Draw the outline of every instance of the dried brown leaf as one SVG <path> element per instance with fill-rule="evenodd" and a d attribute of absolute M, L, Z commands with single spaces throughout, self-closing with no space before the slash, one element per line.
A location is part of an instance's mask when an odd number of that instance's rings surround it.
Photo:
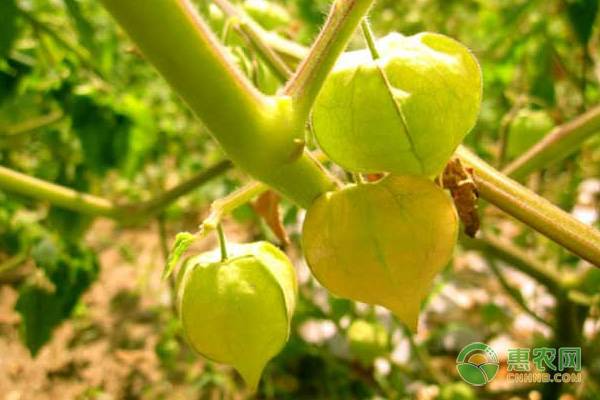
<path fill-rule="evenodd" d="M 282 222 L 279 205 L 281 199 L 279 195 L 273 191 L 270 190 L 263 193 L 252 205 L 256 213 L 262 217 L 272 231 L 282 243 L 286 245 L 290 243 L 289 237 Z"/>

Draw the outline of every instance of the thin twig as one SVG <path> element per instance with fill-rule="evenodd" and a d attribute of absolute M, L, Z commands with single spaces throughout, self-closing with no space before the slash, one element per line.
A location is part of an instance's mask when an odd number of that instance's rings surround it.
<path fill-rule="evenodd" d="M 196 189 L 204 184 L 221 175 L 233 167 L 233 165 L 230 160 L 225 160 L 205 169 L 199 173 L 152 199 L 142 203 L 140 212 L 145 215 L 150 215 L 162 210 L 167 206 L 182 196 Z"/>
<path fill-rule="evenodd" d="M 90 194 L 84 193 L 53 183 L 49 182 L 0 166 L 0 188 L 5 190 L 36 199 L 49 202 L 54 205 L 81 213 L 121 220 L 134 220 L 151 215 L 163 209 L 176 200 L 205 183 L 219 176 L 231 168 L 232 164 L 228 161 L 222 161 L 156 197 L 143 203 L 119 205 L 110 200 Z"/>
<path fill-rule="evenodd" d="M 499 142 L 498 168 L 502 168 L 505 164 L 506 160 L 508 146 L 510 126 L 514 121 L 519 112 L 522 108 L 525 102 L 525 96 L 519 96 L 514 103 L 509 112 L 504 115 L 500 122 L 499 132 L 500 144 Z"/>
<path fill-rule="evenodd" d="M 550 292 L 558 296 L 562 291 L 562 279 L 560 274 L 557 270 L 533 257 L 527 252 L 507 240 L 499 238 L 491 234 L 486 234 L 479 238 L 474 239 L 466 236 L 461 236 L 460 241 L 463 248 L 470 250 L 475 250 L 483 252 L 487 255 L 504 262 L 531 277 L 543 285 L 547 287 Z"/>
<path fill-rule="evenodd" d="M 214 201 L 211 205 L 209 215 L 203 222 L 200 227 L 200 231 L 199 236 L 203 237 L 214 230 L 218 228 L 224 215 L 229 213 L 241 206 L 245 204 L 253 198 L 266 191 L 270 188 L 266 185 L 257 181 L 253 181 L 240 188 L 223 198 Z"/>
<path fill-rule="evenodd" d="M 531 173 L 541 168 L 543 168 L 555 162 L 563 159 L 578 149 L 583 142 L 592 136 L 600 133 L 600 104 L 577 117 L 571 121 L 556 127 L 539 142 L 518 158 L 513 161 L 502 170 L 503 173 L 518 180 L 522 180 Z"/>
<path fill-rule="evenodd" d="M 18 8 L 19 13 L 36 29 L 50 37 L 58 44 L 66 50 L 74 54 L 84 66 L 100 78 L 103 79 L 103 74 L 94 64 L 91 60 L 91 57 L 84 53 L 74 45 L 70 44 L 69 41 L 62 37 L 61 34 L 56 31 L 46 24 L 39 20 L 30 13 L 22 8 Z"/>
<path fill-rule="evenodd" d="M 20 266 L 26 261 L 28 257 L 28 252 L 24 251 L 15 255 L 0 263 L 0 276 L 4 276 L 14 270 Z"/>
<path fill-rule="evenodd" d="M 442 373 L 432 366 L 430 356 L 426 348 L 422 348 L 415 342 L 413 333 L 405 325 L 401 324 L 402 329 L 404 334 L 409 342 L 409 344 L 416 359 L 421 365 L 428 379 L 432 382 L 438 384 L 443 384 L 448 382 L 448 379 Z"/>
<path fill-rule="evenodd" d="M 498 281 L 505 291 L 509 294 L 516 304 L 520 306 L 523 311 L 531 316 L 535 320 L 552 329 L 553 329 L 553 325 L 541 317 L 529 308 L 518 290 L 510 285 L 500 268 L 495 262 L 494 260 L 490 260 L 488 264 L 491 270 L 496 277 Z"/>
<path fill-rule="evenodd" d="M 280 79 L 285 82 L 292 74 L 292 72 L 284 61 L 280 58 L 278 54 L 262 40 L 259 31 L 254 26 L 254 22 L 246 15 L 239 10 L 227 0 L 214 0 L 214 2 L 224 13 L 239 33 L 247 39 L 256 49 L 259 55 L 276 75 Z"/>
<path fill-rule="evenodd" d="M 375 41 L 375 37 L 373 33 L 369 21 L 365 16 L 361 23 L 361 27 L 363 35 L 372 57 L 375 60 L 380 58 L 379 52 L 378 52 Z"/>
<path fill-rule="evenodd" d="M 221 259 L 222 262 L 227 260 L 228 257 L 227 246 L 225 235 L 223 229 L 222 224 L 218 224 L 217 227 L 217 231 L 219 244 Z"/>

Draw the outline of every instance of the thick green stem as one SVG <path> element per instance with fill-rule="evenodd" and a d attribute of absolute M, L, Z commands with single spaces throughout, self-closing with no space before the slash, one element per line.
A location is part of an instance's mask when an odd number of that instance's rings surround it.
<path fill-rule="evenodd" d="M 272 186 L 302 207 L 308 207 L 317 196 L 335 187 L 335 181 L 303 149 L 304 121 L 293 109 L 292 101 L 288 96 L 270 97 L 262 94 L 244 77 L 188 0 L 145 0 L 142 5 L 138 0 L 102 0 L 106 7 L 136 43 L 144 54 L 207 126 L 233 162 L 254 177 Z"/>
<path fill-rule="evenodd" d="M 215 200 L 211 205 L 209 214 L 201 224 L 200 229 L 199 236 L 203 237 L 214 230 L 221 222 L 224 215 L 232 212 L 239 207 L 247 203 L 255 197 L 269 190 L 269 186 L 257 181 L 253 181 L 246 184 L 242 187 L 222 198 Z M 310 156 L 321 162 L 326 158 L 324 154 L 320 152 L 316 152 Z"/>
<path fill-rule="evenodd" d="M 600 268 L 600 232 L 591 227 L 584 224 L 543 198 L 499 172 L 462 146 L 455 152 L 463 161 L 474 169 L 475 173 L 474 178 L 481 196 L 492 204 L 566 248 L 576 255 L 590 262 Z"/>
<path fill-rule="evenodd" d="M 362 19 L 367 13 L 374 0 L 336 0 L 333 4 L 325 25 L 306 57 L 284 90 L 286 94 L 292 96 L 296 107 L 302 119 L 306 118 L 326 78 L 340 55 L 345 49 L 349 40 Z"/>
<path fill-rule="evenodd" d="M 241 139 L 238 143 L 242 147 L 245 139 L 240 137 L 249 130 L 255 136 L 260 135 L 254 131 L 261 125 L 262 114 L 268 110 L 268 98 L 257 91 L 235 66 L 234 62 L 220 49 L 218 42 L 208 27 L 198 15 L 191 4 L 182 0 L 147 0 L 142 4 L 135 0 L 102 0 L 105 6 L 130 36 L 146 57 L 150 61 L 211 130 L 219 133 L 219 139 L 226 143 Z"/>
<path fill-rule="evenodd" d="M 531 173 L 552 163 L 563 159 L 577 150 L 583 142 L 593 135 L 600 133 L 600 105 L 583 114 L 571 121 L 557 127 L 525 153 L 505 167 L 502 172 L 518 180 L 521 180 Z"/>

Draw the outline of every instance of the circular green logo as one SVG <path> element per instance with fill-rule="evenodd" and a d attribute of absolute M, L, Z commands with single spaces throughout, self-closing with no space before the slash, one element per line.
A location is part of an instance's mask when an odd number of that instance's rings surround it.
<path fill-rule="evenodd" d="M 491 347 L 481 342 L 474 342 L 464 347 L 459 354 L 456 360 L 458 373 L 465 382 L 475 386 L 481 386 L 491 381 L 497 373 L 499 368 L 499 364 L 497 355 Z"/>

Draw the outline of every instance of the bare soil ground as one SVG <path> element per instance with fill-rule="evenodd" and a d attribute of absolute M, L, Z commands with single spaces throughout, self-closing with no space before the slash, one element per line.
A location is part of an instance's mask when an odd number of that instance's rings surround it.
<path fill-rule="evenodd" d="M 114 224 L 106 221 L 98 221 L 88 234 L 87 241 L 98 250 L 102 268 L 99 279 L 84 296 L 83 301 L 74 318 L 62 324 L 55 332 L 50 342 L 33 359 L 19 339 L 19 315 L 13 310 L 17 297 L 17 291 L 8 285 L 0 286 L 0 400 L 84 399 L 197 398 L 199 392 L 185 384 L 174 385 L 166 378 L 155 350 L 162 328 L 170 317 L 171 297 L 169 286 L 160 279 L 164 260 L 156 224 L 140 230 L 118 230 Z M 199 375 L 204 367 L 199 358 L 190 355 L 191 362 L 185 364 L 183 375 Z M 205 249 L 215 244 L 206 239 L 199 245 Z M 174 237 L 169 231 L 169 242 Z M 229 232 L 233 236 L 238 232 Z"/>

